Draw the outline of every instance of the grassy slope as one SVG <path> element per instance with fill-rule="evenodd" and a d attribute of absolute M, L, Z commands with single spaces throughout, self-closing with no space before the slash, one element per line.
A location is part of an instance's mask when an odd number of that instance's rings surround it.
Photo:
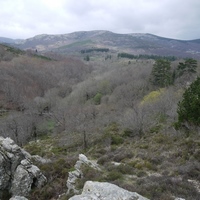
<path fill-rule="evenodd" d="M 40 167 L 48 178 L 55 181 L 49 183 L 41 190 L 35 190 L 29 199 L 35 199 L 38 195 L 38 199 L 52 199 L 56 197 L 60 194 L 67 191 L 66 184 L 68 172 L 74 169 L 73 166 L 78 158 L 78 154 L 83 153 L 90 159 L 96 160 L 102 169 L 102 174 L 95 172 L 88 173 L 87 169 L 79 187 L 81 188 L 86 180 L 106 181 L 111 182 L 131 191 L 135 191 L 148 198 L 154 200 L 171 200 L 177 197 L 196 200 L 200 199 L 200 143 L 198 131 L 192 131 L 188 134 L 175 131 L 167 121 L 163 121 L 150 128 L 141 136 L 134 136 L 127 130 L 126 130 L 117 123 L 111 124 L 101 130 L 98 138 L 90 143 L 88 148 L 84 150 L 82 135 L 78 134 L 64 132 L 59 135 L 40 140 L 39 142 L 26 145 L 26 149 L 31 153 L 38 154 L 45 157 L 51 158 L 53 162 L 52 166 L 46 165 L 41 165 Z M 117 64 L 111 62 L 104 74 L 105 78 L 109 75 L 107 70 L 114 70 L 113 66 L 118 67 L 124 65 L 124 70 L 128 67 L 127 60 L 117 60 Z M 117 166 L 112 163 L 115 162 L 122 164 Z M 141 66 L 147 62 L 141 61 Z M 69 141 L 75 141 L 70 144 Z M 99 59 L 94 57 L 93 59 Z M 101 72 L 95 72 L 98 74 Z"/>
<path fill-rule="evenodd" d="M 67 177 L 67 172 L 72 170 L 79 153 L 83 153 L 91 159 L 97 160 L 103 170 L 103 173 L 97 176 L 90 175 L 92 173 L 87 173 L 83 181 L 89 180 L 108 181 L 116 184 L 126 189 L 137 192 L 151 199 L 164 199 L 169 200 L 175 198 L 173 196 L 196 200 L 200 198 L 200 193 L 195 185 L 200 182 L 200 177 L 199 172 L 200 168 L 199 164 L 200 160 L 200 141 L 197 133 L 188 137 L 180 135 L 163 134 L 161 129 L 159 133 L 146 133 L 142 138 L 134 137 L 130 137 L 114 128 L 115 135 L 111 137 L 113 134 L 113 127 L 111 126 L 102 137 L 89 148 L 85 150 L 81 149 L 81 139 L 78 146 L 74 145 L 69 148 L 64 145 L 60 145 L 63 135 L 41 140 L 39 142 L 28 144 L 25 148 L 31 153 L 50 158 L 54 161 L 51 166 L 47 165 L 40 166 L 49 179 L 54 179 L 54 181 L 47 184 L 46 187 L 39 191 L 34 191 L 33 194 L 34 198 L 38 195 L 42 199 L 46 198 L 50 199 L 67 190 L 65 184 Z M 112 164 L 114 162 L 122 163 L 119 167 Z M 110 143 L 105 141 L 109 141 L 109 137 L 111 138 Z M 61 193 L 55 192 L 55 190 Z"/>

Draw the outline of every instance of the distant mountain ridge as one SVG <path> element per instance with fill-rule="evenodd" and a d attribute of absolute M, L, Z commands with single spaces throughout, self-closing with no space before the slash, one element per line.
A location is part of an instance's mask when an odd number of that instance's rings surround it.
<path fill-rule="evenodd" d="M 13 39 L 5 37 L 0 37 L 0 43 L 3 43 L 14 44 L 12 43 L 17 44 L 22 42 L 25 40 L 19 39 Z"/>
<path fill-rule="evenodd" d="M 0 38 L 0 42 L 5 42 L 10 43 L 15 46 L 22 49 L 36 49 L 39 51 L 54 51 L 59 53 L 68 54 L 72 54 L 88 48 L 108 48 L 113 51 L 118 52 L 125 52 L 135 54 L 143 54 L 168 56 L 187 57 L 191 57 L 200 59 L 200 39 L 194 40 L 179 40 L 161 37 L 154 35 L 146 33 L 141 33 L 121 34 L 115 33 L 108 31 L 100 30 L 102 31 L 85 31 L 75 32 L 67 34 L 53 35 L 44 34 L 40 35 L 24 40 L 14 40 L 7 38 Z"/>

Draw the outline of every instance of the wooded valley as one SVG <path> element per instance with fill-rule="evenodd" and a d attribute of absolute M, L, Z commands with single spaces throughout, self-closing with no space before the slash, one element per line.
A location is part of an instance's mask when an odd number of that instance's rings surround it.
<path fill-rule="evenodd" d="M 130 58 L 118 56 L 116 52 L 102 51 L 87 51 L 74 55 L 59 55 L 52 52 L 44 54 L 16 49 L 5 45 L 0 45 L 0 135 L 4 137 L 11 137 L 16 143 L 30 152 L 53 160 L 54 165 L 50 166 L 44 165 L 40 167 L 50 178 L 52 182 L 40 191 L 34 190 L 30 199 L 51 199 L 56 198 L 64 191 L 67 173 L 73 166 L 78 153 L 83 152 L 105 167 L 106 179 L 103 175 L 100 179 L 112 182 L 132 191 L 136 191 L 151 199 L 162 199 L 171 200 L 175 195 L 188 199 L 200 199 L 199 189 L 200 173 L 200 144 L 199 135 L 200 113 L 198 97 L 200 98 L 199 85 L 200 65 L 199 60 L 191 58 L 174 58 L 170 60 L 161 56 L 155 59 L 134 57 Z M 111 161 L 123 163 L 123 167 L 112 166 Z M 85 179 L 96 179 L 98 178 L 88 173 Z M 134 184 L 130 181 L 133 174 L 135 175 Z M 189 180 L 194 181 L 198 186 L 190 184 Z M 124 177 L 124 173 L 131 176 Z M 109 171 L 115 171 L 112 175 Z M 62 164 L 63 170 L 59 169 Z M 85 59 L 87 55 L 89 59 Z"/>

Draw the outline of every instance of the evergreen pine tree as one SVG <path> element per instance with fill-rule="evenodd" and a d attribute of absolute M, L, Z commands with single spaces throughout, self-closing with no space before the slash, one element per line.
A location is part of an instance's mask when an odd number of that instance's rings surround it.
<path fill-rule="evenodd" d="M 151 75 L 150 81 L 151 81 L 153 85 L 161 87 L 164 87 L 168 86 L 172 83 L 172 79 L 171 66 L 169 61 L 168 60 L 160 59 L 158 61 L 157 59 L 154 65 L 152 70 Z"/>
<path fill-rule="evenodd" d="M 177 77 L 179 77 L 185 74 L 190 75 L 196 73 L 197 63 L 197 61 L 191 58 L 187 59 L 186 59 L 184 63 L 180 62 L 178 66 L 176 72 L 177 70 Z"/>
<path fill-rule="evenodd" d="M 200 78 L 198 77 L 183 94 L 183 100 L 178 103 L 178 111 L 177 109 L 178 117 L 178 123 L 180 124 L 186 122 L 187 122 L 190 124 L 196 125 L 200 125 Z"/>

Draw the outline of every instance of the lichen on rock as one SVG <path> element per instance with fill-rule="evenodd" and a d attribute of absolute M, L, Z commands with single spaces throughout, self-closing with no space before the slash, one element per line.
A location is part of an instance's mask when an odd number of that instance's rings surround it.
<path fill-rule="evenodd" d="M 46 178 L 41 172 L 38 167 L 32 164 L 31 159 L 31 155 L 27 152 L 14 143 L 13 139 L 0 137 L 0 199 L 4 196 L 5 192 L 6 194 L 8 193 L 12 196 L 28 196 L 28 195 L 32 188 L 36 187 L 40 188 L 41 187 L 45 184 L 47 180 Z"/>
<path fill-rule="evenodd" d="M 149 200 L 135 192 L 131 192 L 117 186 L 113 184 L 105 182 L 99 182 L 87 181 L 84 186 L 83 191 L 81 195 L 76 195 L 70 198 L 69 200 L 103 200 L 101 199 L 106 200 Z"/>

